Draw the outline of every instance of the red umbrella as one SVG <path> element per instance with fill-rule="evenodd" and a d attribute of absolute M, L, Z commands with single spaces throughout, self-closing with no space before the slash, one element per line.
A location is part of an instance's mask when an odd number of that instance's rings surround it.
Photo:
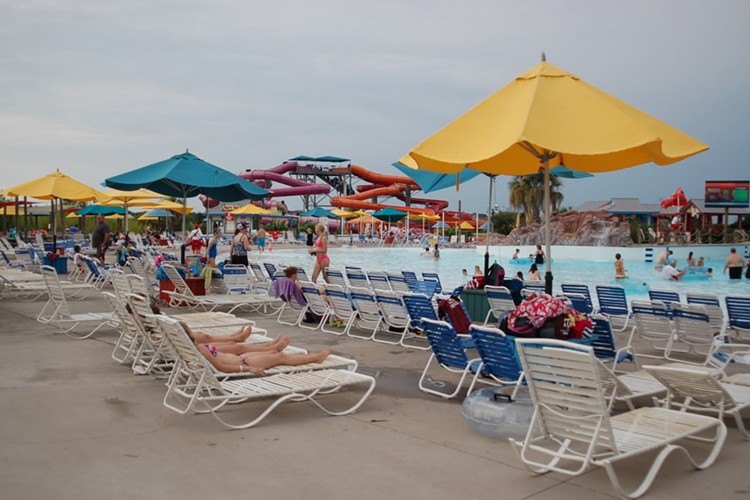
<path fill-rule="evenodd" d="M 661 201 L 661 206 L 666 209 L 673 206 L 677 206 L 678 208 L 687 204 L 688 200 L 682 188 L 678 188 L 674 193 L 665 199 Z"/>

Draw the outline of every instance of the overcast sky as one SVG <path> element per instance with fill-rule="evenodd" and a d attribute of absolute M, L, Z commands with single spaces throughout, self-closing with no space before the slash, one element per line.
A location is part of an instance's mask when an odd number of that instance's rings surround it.
<path fill-rule="evenodd" d="M 538 62 L 542 50 L 549 61 L 709 144 L 710 151 L 669 167 L 646 166 L 564 183 L 565 206 L 589 200 L 633 196 L 653 203 L 682 186 L 690 197 L 702 197 L 704 179 L 749 178 L 745 149 L 750 123 L 750 31 L 750 1 L 660 1 L 353 1 L 130 1 L 0 0 L 0 188 L 23 182 L 57 169 L 96 185 L 106 177 L 158 161 L 186 150 L 232 171 L 271 167 L 295 155 L 342 155 L 369 169 L 396 173 L 389 165 L 419 142 Z M 486 181 L 481 176 L 460 190 L 437 193 L 453 202 L 461 197 L 465 210 L 486 209 Z M 500 178 L 498 204 L 507 205 L 507 178 Z"/>

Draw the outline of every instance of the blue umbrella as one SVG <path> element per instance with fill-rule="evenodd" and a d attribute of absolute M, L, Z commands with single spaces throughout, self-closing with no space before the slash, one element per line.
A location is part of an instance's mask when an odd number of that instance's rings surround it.
<path fill-rule="evenodd" d="M 88 205 L 80 210 L 76 211 L 76 215 L 82 216 L 91 215 L 111 215 L 116 214 L 121 215 L 125 215 L 126 212 L 124 207 L 118 207 L 97 205 L 93 204 L 94 205 Z"/>
<path fill-rule="evenodd" d="M 238 201 L 247 199 L 258 200 L 270 195 L 268 191 L 228 171 L 207 162 L 186 151 L 169 159 L 146 166 L 105 180 L 105 186 L 127 191 L 146 188 L 163 195 L 181 198 L 185 207 L 187 198 L 203 194 L 219 201 Z M 185 233 L 185 211 L 183 211 L 182 229 Z"/>
<path fill-rule="evenodd" d="M 550 174 L 554 175 L 558 177 L 570 179 L 578 179 L 582 178 L 593 177 L 593 174 L 585 172 L 575 171 L 568 168 L 563 165 L 560 165 L 550 170 Z"/>
<path fill-rule="evenodd" d="M 151 217 L 172 217 L 173 215 L 174 214 L 170 211 L 165 209 L 152 209 L 147 212 L 146 211 L 146 216 Z"/>
<path fill-rule="evenodd" d="M 300 217 L 311 217 L 320 218 L 325 217 L 337 220 L 338 216 L 330 211 L 325 209 L 321 207 L 316 207 L 316 208 L 300 213 Z"/>
<path fill-rule="evenodd" d="M 449 226 L 449 225 L 442 221 L 440 221 L 431 226 L 433 229 L 437 229 L 448 228 Z"/>
<path fill-rule="evenodd" d="M 401 220 L 407 216 L 407 213 L 390 207 L 386 207 L 372 214 L 374 218 L 388 222 L 397 222 Z"/>
<path fill-rule="evenodd" d="M 469 181 L 481 173 L 479 171 L 464 169 L 458 174 L 441 174 L 412 168 L 400 162 L 391 164 L 397 169 L 415 181 L 425 193 L 456 186 L 457 182 L 462 183 Z"/>

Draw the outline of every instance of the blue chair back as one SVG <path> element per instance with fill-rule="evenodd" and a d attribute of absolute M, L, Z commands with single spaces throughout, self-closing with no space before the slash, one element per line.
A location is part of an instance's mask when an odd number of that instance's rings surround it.
<path fill-rule="evenodd" d="M 469 362 L 469 360 L 466 355 L 464 346 L 461 342 L 453 327 L 448 322 L 425 319 L 423 322 L 425 335 L 439 364 L 459 369 L 465 369 Z"/>
<path fill-rule="evenodd" d="M 410 286 L 414 283 L 418 281 L 418 279 L 416 273 L 412 271 L 401 271 L 401 273 L 407 284 L 411 285 Z"/>
<path fill-rule="evenodd" d="M 346 275 L 349 285 L 353 287 L 358 287 L 369 288 L 369 282 L 366 276 L 362 271 L 355 268 L 346 267 Z"/>
<path fill-rule="evenodd" d="M 423 281 L 417 281 L 410 284 L 410 288 L 412 292 L 425 295 L 431 297 L 438 292 L 437 291 L 438 283 L 434 281 L 425 280 Z"/>
<path fill-rule="evenodd" d="M 725 301 L 727 312 L 729 326 L 733 328 L 746 329 L 750 329 L 750 296 L 726 296 Z"/>
<path fill-rule="evenodd" d="M 429 298 L 425 295 L 415 293 L 411 294 L 404 294 L 402 298 L 404 303 L 412 325 L 419 329 L 424 330 L 424 327 L 422 323 L 422 318 L 425 318 L 436 321 L 438 320 L 437 314 L 433 307 L 432 303 Z"/>
<path fill-rule="evenodd" d="M 423 272 L 422 275 L 423 280 L 428 281 L 433 281 L 437 283 L 436 290 L 435 294 L 436 293 L 441 293 L 443 289 L 442 286 L 440 279 L 438 274 L 436 273 Z"/>
<path fill-rule="evenodd" d="M 506 336 L 500 329 L 472 325 L 469 332 L 473 340 L 478 353 L 482 361 L 482 373 L 503 379 L 517 380 L 523 371 L 517 352 L 514 337 Z"/>
<path fill-rule="evenodd" d="M 595 288 L 599 305 L 599 311 L 603 314 L 614 316 L 628 316 L 628 307 L 626 295 L 624 289 L 618 286 L 608 286 L 600 285 Z"/>
<path fill-rule="evenodd" d="M 593 302 L 588 285 L 582 284 L 572 284 L 566 283 L 561 285 L 562 292 L 571 299 L 574 305 L 574 308 L 579 312 L 586 314 L 591 314 L 594 309 Z M 567 294 L 576 294 L 584 297 L 583 303 L 578 296 L 577 300 L 575 300 Z"/>
<path fill-rule="evenodd" d="M 600 315 L 594 315 L 590 317 L 594 325 L 591 337 L 591 345 L 594 349 L 596 357 L 603 360 L 611 360 L 615 358 L 617 350 L 614 339 L 609 320 L 605 317 Z"/>
<path fill-rule="evenodd" d="M 276 267 L 272 264 L 267 262 L 263 262 L 262 264 L 271 280 L 275 280 L 277 271 L 278 271 Z"/>
<path fill-rule="evenodd" d="M 656 290 L 650 289 L 648 293 L 650 300 L 656 300 L 664 302 L 668 307 L 671 302 L 680 303 L 680 297 L 678 293 L 674 291 L 670 290 Z"/>

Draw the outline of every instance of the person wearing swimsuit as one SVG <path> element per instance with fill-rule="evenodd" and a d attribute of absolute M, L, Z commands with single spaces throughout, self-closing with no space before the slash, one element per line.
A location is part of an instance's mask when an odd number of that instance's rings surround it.
<path fill-rule="evenodd" d="M 237 227 L 237 231 L 232 241 L 231 254 L 231 264 L 239 264 L 247 266 L 249 265 L 248 256 L 248 252 L 252 249 L 252 245 L 249 240 L 248 235 L 248 229 L 246 224 L 240 223 Z"/>
<path fill-rule="evenodd" d="M 213 232 L 212 238 L 209 240 L 207 248 L 207 257 L 208 265 L 212 267 L 216 267 L 216 258 L 218 254 L 218 240 L 221 236 L 221 228 L 215 228 Z"/>
<path fill-rule="evenodd" d="M 325 225 L 322 223 L 318 223 L 315 228 L 315 232 L 318 237 L 310 251 L 311 255 L 316 255 L 316 260 L 312 276 L 312 282 L 316 283 L 319 275 L 322 273 L 323 279 L 326 283 L 330 283 L 328 279 L 327 270 L 330 265 L 330 259 L 327 253 L 328 248 L 327 233 Z"/>
<path fill-rule="evenodd" d="M 539 245 L 536 245 L 536 249 L 533 255 L 534 256 L 535 264 L 540 265 L 545 263 L 545 255 L 543 250 L 542 249 L 541 245 L 537 244 Z"/>

